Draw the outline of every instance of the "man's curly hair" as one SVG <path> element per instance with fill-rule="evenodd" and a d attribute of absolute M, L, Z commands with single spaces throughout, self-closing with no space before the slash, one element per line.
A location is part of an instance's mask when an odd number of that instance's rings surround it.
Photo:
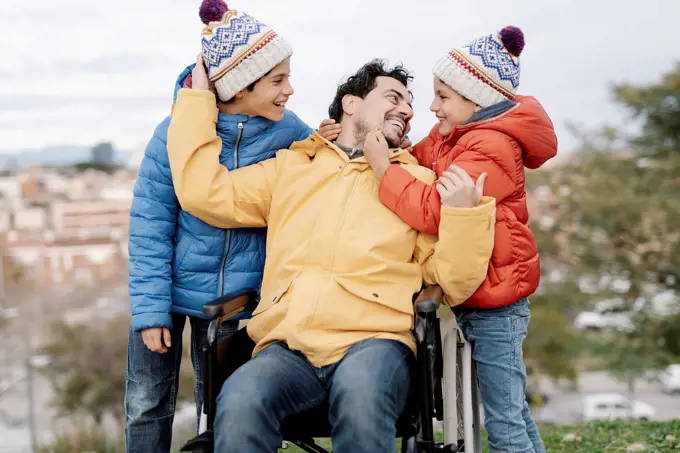
<path fill-rule="evenodd" d="M 388 68 L 386 61 L 379 59 L 375 59 L 365 65 L 343 83 L 339 85 L 335 96 L 328 110 L 329 117 L 340 124 L 343 114 L 342 100 L 345 95 L 352 95 L 357 96 L 363 99 L 376 87 L 376 79 L 379 77 L 390 77 L 396 79 L 408 88 L 408 84 L 413 80 L 413 76 L 401 64 L 397 65 L 393 68 Z M 412 100 L 412 94 L 409 90 L 409 94 Z"/>

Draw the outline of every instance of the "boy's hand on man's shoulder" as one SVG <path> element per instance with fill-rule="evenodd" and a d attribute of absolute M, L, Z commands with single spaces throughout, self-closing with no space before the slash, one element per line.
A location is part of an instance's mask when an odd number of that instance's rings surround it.
<path fill-rule="evenodd" d="M 455 165 L 451 165 L 448 170 L 443 172 L 436 184 L 436 188 L 440 196 L 442 205 L 454 208 L 470 208 L 478 206 L 483 194 L 484 183 L 487 177 L 487 173 L 482 173 L 475 183 L 468 173 L 463 169 Z"/>
<path fill-rule="evenodd" d="M 324 119 L 321 123 L 318 130 L 319 135 L 325 139 L 331 142 L 337 139 L 341 131 L 341 125 L 336 123 L 336 121 L 332 119 Z"/>

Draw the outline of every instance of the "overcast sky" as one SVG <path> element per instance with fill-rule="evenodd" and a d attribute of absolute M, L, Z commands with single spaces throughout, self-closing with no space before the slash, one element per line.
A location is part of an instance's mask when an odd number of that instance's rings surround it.
<path fill-rule="evenodd" d="M 562 149 L 572 149 L 576 143 L 564 126 L 571 121 L 591 127 L 623 120 L 624 112 L 611 101 L 610 88 L 614 82 L 651 83 L 680 60 L 680 0 L 489 0 L 481 1 L 435 0 L 406 1 L 398 0 L 232 0 L 229 7 L 247 12 L 269 25 L 291 42 L 295 52 L 292 62 L 293 82 L 296 92 L 288 106 L 315 128 L 325 116 L 338 82 L 375 56 L 386 58 L 393 63 L 402 62 L 417 75 L 413 88 L 415 97 L 412 139 L 422 138 L 435 121 L 428 107 L 432 97 L 431 69 L 436 60 L 450 48 L 513 23 L 524 30 L 527 43 L 521 58 L 522 72 L 519 93 L 535 95 L 543 103 L 557 127 Z M 117 148 L 138 149 L 144 146 L 155 126 L 168 114 L 176 76 L 193 61 L 200 48 L 199 0 L 0 0 L 0 153 L 65 144 L 90 145 L 103 140 L 112 140 Z"/>

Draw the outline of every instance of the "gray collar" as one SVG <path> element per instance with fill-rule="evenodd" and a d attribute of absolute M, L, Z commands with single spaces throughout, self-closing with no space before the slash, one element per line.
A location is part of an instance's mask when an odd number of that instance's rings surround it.
<path fill-rule="evenodd" d="M 517 104 L 509 100 L 504 100 L 492 105 L 482 109 L 474 114 L 469 119 L 465 124 L 470 124 L 475 122 L 487 120 L 501 115 L 506 112 L 512 108 Z"/>
<path fill-rule="evenodd" d="M 347 147 L 338 143 L 339 142 L 335 141 L 334 144 L 343 151 L 345 152 L 350 160 L 356 158 L 362 157 L 364 155 L 363 150 L 364 149 L 359 148 L 355 148 Z"/>

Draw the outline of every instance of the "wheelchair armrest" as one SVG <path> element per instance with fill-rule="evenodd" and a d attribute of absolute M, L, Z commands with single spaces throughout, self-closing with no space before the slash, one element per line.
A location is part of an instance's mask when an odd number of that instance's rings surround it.
<path fill-rule="evenodd" d="M 257 304 L 257 292 L 253 290 L 245 290 L 239 295 L 229 294 L 221 297 L 207 304 L 203 308 L 203 314 L 212 318 L 208 328 L 208 343 L 210 347 L 216 344 L 219 329 L 223 323 L 240 314 L 248 310 L 254 310 Z"/>
<path fill-rule="evenodd" d="M 422 290 L 418 296 L 415 303 L 415 309 L 418 314 L 423 314 L 436 312 L 443 299 L 443 292 L 440 286 L 436 285 L 429 285 Z"/>
<path fill-rule="evenodd" d="M 239 310 L 256 299 L 256 293 L 251 290 L 244 290 L 242 293 L 234 295 L 235 294 L 229 294 L 216 299 L 203 306 L 203 315 L 213 318 L 217 317 L 221 317 Z"/>

